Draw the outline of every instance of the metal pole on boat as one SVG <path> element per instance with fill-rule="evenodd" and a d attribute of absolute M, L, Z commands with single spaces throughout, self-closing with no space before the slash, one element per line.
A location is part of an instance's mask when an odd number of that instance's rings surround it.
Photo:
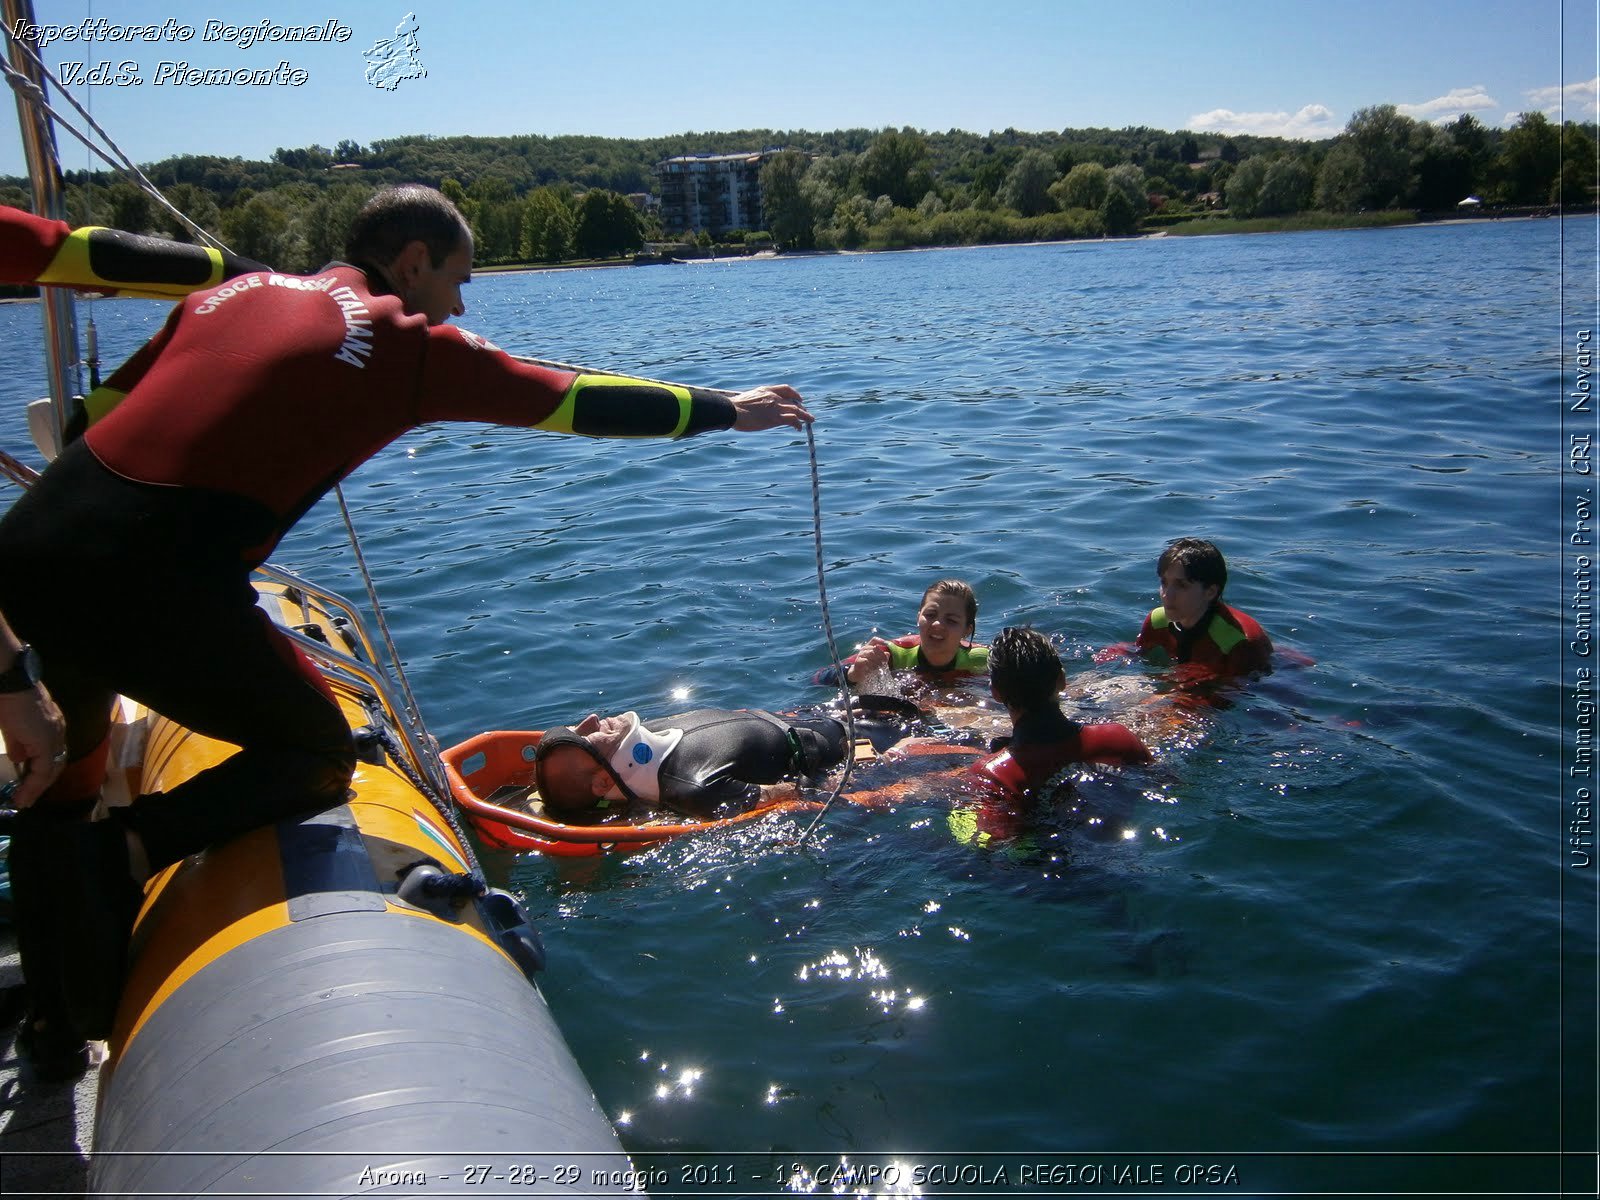
<path fill-rule="evenodd" d="M 67 421 L 73 399 L 79 392 L 77 338 L 72 294 L 62 288 L 41 288 L 41 303 L 47 347 L 47 372 L 57 440 Z M 53 128 L 49 116 L 18 88 L 16 101 L 36 215 L 65 220 L 65 198 Z M 35 86 L 43 97 L 45 84 L 36 60 L 8 32 L 36 24 L 32 0 L 0 0 L 7 32 L 7 53 L 11 67 Z"/>

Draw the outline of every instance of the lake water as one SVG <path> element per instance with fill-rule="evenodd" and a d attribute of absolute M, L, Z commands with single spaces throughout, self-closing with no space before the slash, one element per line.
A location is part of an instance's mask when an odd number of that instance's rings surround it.
<path fill-rule="evenodd" d="M 463 324 L 512 351 L 721 387 L 792 381 L 814 409 L 830 609 L 841 641 L 911 630 L 922 587 L 943 575 L 967 578 L 980 595 L 979 637 L 1027 621 L 1059 638 L 1077 712 L 1134 724 L 1157 744 L 1157 764 L 1083 786 L 1112 821 L 1112 837 L 1065 836 L 1052 855 L 976 850 L 953 839 L 938 805 L 835 809 L 799 852 L 792 819 L 604 861 L 487 855 L 489 872 L 524 893 L 550 948 L 543 988 L 580 1062 L 639 1165 L 701 1172 L 658 1193 L 842 1191 L 871 1195 L 1216 1191 L 1240 1195 L 1526 1194 L 1595 1189 L 1595 879 L 1568 827 L 1585 822 L 1593 695 L 1578 656 L 1591 622 L 1584 477 L 1563 467 L 1596 431 L 1593 413 L 1564 414 L 1595 313 L 1595 220 L 1570 219 L 1366 231 L 1060 245 L 479 277 Z M 625 444 L 456 425 L 421 430 L 357 472 L 346 492 L 424 713 L 445 745 L 485 728 L 540 728 L 596 709 L 661 714 L 701 705 L 782 707 L 827 698 L 807 681 L 823 662 L 805 439 L 788 432 Z M 1154 600 L 1156 555 L 1180 534 L 1213 538 L 1230 559 L 1228 596 L 1299 658 L 1210 712 L 1180 713 L 1146 665 L 1093 666 L 1094 649 L 1132 636 Z M 354 598 L 362 592 L 333 506 L 322 504 L 283 546 L 278 561 Z M 34 306 L 0 306 L 8 401 L 37 394 Z M 103 353 L 114 362 L 160 324 L 162 304 L 96 302 Z M 6 404 L 6 448 L 23 451 L 14 403 Z"/>

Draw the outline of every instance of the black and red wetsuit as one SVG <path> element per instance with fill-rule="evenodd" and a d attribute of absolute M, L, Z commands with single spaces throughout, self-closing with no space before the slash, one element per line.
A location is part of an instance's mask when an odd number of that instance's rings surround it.
<path fill-rule="evenodd" d="M 1147 615 L 1136 642 L 1141 652 L 1162 651 L 1176 664 L 1190 664 L 1219 676 L 1245 675 L 1270 670 L 1273 647 L 1270 638 L 1252 617 L 1219 601 L 1213 603 L 1195 628 L 1179 631 L 1160 606 Z"/>
<path fill-rule="evenodd" d="M 120 401 L 56 459 L 0 522 L 0 611 L 41 656 L 47 686 L 67 716 L 69 765 L 46 799 L 65 807 L 92 794 L 101 781 L 111 696 L 124 694 L 201 733 L 242 747 L 235 756 L 165 792 L 142 795 L 116 815 L 140 833 L 154 868 L 284 816 L 320 810 L 341 801 L 355 762 L 348 727 L 321 677 L 255 605 L 248 573 L 326 490 L 391 441 L 418 424 L 441 420 L 483 421 L 599 436 L 677 436 L 732 426 L 735 409 L 718 393 L 611 377 L 579 375 L 520 363 L 471 333 L 404 313 L 400 298 L 379 292 L 359 267 L 336 264 L 310 277 L 255 271 L 193 293 L 176 308 L 164 329 L 109 379 L 104 392 Z M 25 282 L 37 275 L 38 252 L 0 260 L 0 280 Z M 0 247 L 71 235 L 65 226 L 28 226 L 0 237 Z M 24 225 L 0 209 L 0 230 Z"/>
<path fill-rule="evenodd" d="M 975 801 L 959 808 L 950 825 L 959 838 L 980 844 L 1013 839 L 1025 824 L 1037 794 L 1063 769 L 1074 764 L 1136 765 L 1151 762 L 1151 751 L 1132 731 L 1117 723 L 1080 725 L 1058 711 L 1027 714 L 1016 722 L 1012 737 L 1003 749 L 969 768 L 962 787 Z"/>

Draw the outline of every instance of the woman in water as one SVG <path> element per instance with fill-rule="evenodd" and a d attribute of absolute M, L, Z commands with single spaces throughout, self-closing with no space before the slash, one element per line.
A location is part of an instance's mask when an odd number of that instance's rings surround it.
<path fill-rule="evenodd" d="M 973 644 L 978 606 L 974 591 L 968 583 L 954 578 L 937 581 L 924 592 L 917 617 L 917 632 L 891 641 L 872 636 L 846 663 L 848 683 L 857 688 L 882 671 L 907 671 L 933 676 L 980 675 L 987 673 L 987 647 Z M 815 676 L 817 684 L 837 684 L 837 676 L 831 667 Z"/>

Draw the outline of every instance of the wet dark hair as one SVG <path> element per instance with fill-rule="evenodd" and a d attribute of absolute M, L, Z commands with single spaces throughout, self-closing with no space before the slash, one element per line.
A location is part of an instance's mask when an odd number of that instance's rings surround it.
<path fill-rule="evenodd" d="M 557 726 L 546 731 L 536 747 L 533 765 L 536 788 L 547 811 L 568 816 L 608 807 L 588 791 L 570 793 L 554 787 L 545 767 L 549 758 L 561 747 L 570 747 L 583 751 L 601 767 L 629 800 L 636 798 L 606 759 L 587 738 L 579 734 L 571 726 Z"/>
<path fill-rule="evenodd" d="M 975 592 L 969 584 L 959 579 L 944 579 L 936 582 L 926 589 L 919 604 L 919 609 L 932 596 L 942 594 L 952 595 L 965 604 L 967 621 L 975 634 L 978 604 Z"/>
<path fill-rule="evenodd" d="M 1040 631 L 1026 627 L 1005 627 L 995 636 L 989 650 L 988 663 L 992 690 L 997 698 L 1009 708 L 1026 711 L 1059 707 L 1059 689 L 1064 676 L 1064 669 L 1054 645 Z"/>
<path fill-rule="evenodd" d="M 431 266 L 438 268 L 471 237 L 470 228 L 461 213 L 449 199 L 433 188 L 412 184 L 383 189 L 366 202 L 353 221 L 346 240 L 346 257 L 351 263 L 389 266 L 412 241 L 422 241 L 428 250 Z"/>
<path fill-rule="evenodd" d="M 1170 542 L 1159 558 L 1157 565 L 1158 579 L 1174 564 L 1181 565 L 1188 578 L 1204 585 L 1216 585 L 1219 599 L 1227 583 L 1227 569 L 1225 560 L 1219 549 L 1211 541 L 1195 538 L 1181 538 Z"/>

